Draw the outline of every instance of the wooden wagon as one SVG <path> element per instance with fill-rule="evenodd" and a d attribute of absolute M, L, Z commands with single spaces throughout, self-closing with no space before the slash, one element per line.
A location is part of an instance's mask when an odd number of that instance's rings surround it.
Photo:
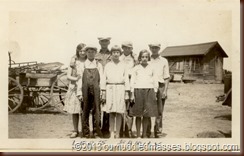
<path fill-rule="evenodd" d="M 9 113 L 12 113 L 19 109 L 22 103 L 25 103 L 27 108 L 34 110 L 42 109 L 49 105 L 54 106 L 58 111 L 63 112 L 64 101 L 65 99 L 65 95 L 68 89 L 68 83 L 66 71 L 58 70 L 46 70 L 43 68 L 39 68 L 42 67 L 46 64 L 38 64 L 36 61 L 32 62 L 28 62 L 16 63 L 11 60 L 11 56 L 9 52 L 9 65 L 8 98 L 8 109 Z"/>

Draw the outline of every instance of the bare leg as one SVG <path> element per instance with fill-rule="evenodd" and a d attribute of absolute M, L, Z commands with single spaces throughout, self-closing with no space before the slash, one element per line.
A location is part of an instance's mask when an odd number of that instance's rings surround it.
<path fill-rule="evenodd" d="M 115 113 L 110 113 L 109 117 L 110 127 L 110 134 L 111 132 L 110 138 L 114 138 L 114 131 L 115 117 Z"/>
<path fill-rule="evenodd" d="M 141 137 L 140 136 L 141 122 L 141 117 L 136 117 L 136 127 L 137 133 L 137 137 Z"/>
<path fill-rule="evenodd" d="M 122 114 L 118 113 L 116 113 L 116 138 L 119 138 L 120 131 L 122 122 Z"/>
<path fill-rule="evenodd" d="M 72 134 L 71 133 L 70 138 L 74 138 L 77 137 L 79 132 L 78 131 L 79 116 L 79 114 L 72 114 L 72 118 L 74 130 Z"/>
<path fill-rule="evenodd" d="M 128 116 L 127 120 L 128 130 L 131 130 L 132 129 L 133 121 L 133 117 Z"/>

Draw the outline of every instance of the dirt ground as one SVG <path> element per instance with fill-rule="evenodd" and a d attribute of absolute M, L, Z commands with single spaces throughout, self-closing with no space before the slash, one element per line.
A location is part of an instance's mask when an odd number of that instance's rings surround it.
<path fill-rule="evenodd" d="M 220 102 L 215 102 L 217 96 L 223 94 L 224 90 L 224 84 L 192 84 L 174 83 L 170 83 L 168 91 L 168 98 L 166 102 L 164 113 L 164 120 L 163 137 L 170 138 L 188 138 L 197 137 L 198 133 L 213 132 L 219 134 L 218 130 L 227 133 L 231 130 L 231 108 L 226 106 L 222 106 Z M 9 115 L 9 138 L 68 138 L 72 130 L 72 123 L 71 116 L 62 114 L 45 111 L 41 113 L 36 112 L 28 113 L 14 113 Z M 133 131 L 136 130 L 134 124 Z M 201 137 L 210 137 L 205 135 Z M 218 137 L 222 137 L 220 134 Z"/>

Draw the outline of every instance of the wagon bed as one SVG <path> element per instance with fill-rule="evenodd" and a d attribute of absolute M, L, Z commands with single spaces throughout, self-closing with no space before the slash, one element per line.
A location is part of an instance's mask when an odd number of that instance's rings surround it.
<path fill-rule="evenodd" d="M 59 111 L 63 112 L 63 110 L 65 95 L 68 89 L 68 83 L 66 71 L 57 70 L 47 70 L 39 69 L 36 61 L 32 62 L 16 63 L 14 61 L 10 61 L 9 70 L 9 82 L 8 86 L 9 90 L 8 101 L 8 109 L 10 113 L 14 112 L 21 106 L 22 102 L 27 104 L 27 108 L 41 109 L 49 105 L 55 106 Z M 42 63 L 38 65 L 46 66 Z"/>

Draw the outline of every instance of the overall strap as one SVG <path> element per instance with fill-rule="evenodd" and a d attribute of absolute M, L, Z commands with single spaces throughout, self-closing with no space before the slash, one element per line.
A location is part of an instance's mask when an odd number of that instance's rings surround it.
<path fill-rule="evenodd" d="M 98 70 L 98 65 L 99 61 L 97 59 L 96 61 L 96 67 Z M 85 62 L 83 66 L 84 68 L 85 70 L 86 68 Z"/>

